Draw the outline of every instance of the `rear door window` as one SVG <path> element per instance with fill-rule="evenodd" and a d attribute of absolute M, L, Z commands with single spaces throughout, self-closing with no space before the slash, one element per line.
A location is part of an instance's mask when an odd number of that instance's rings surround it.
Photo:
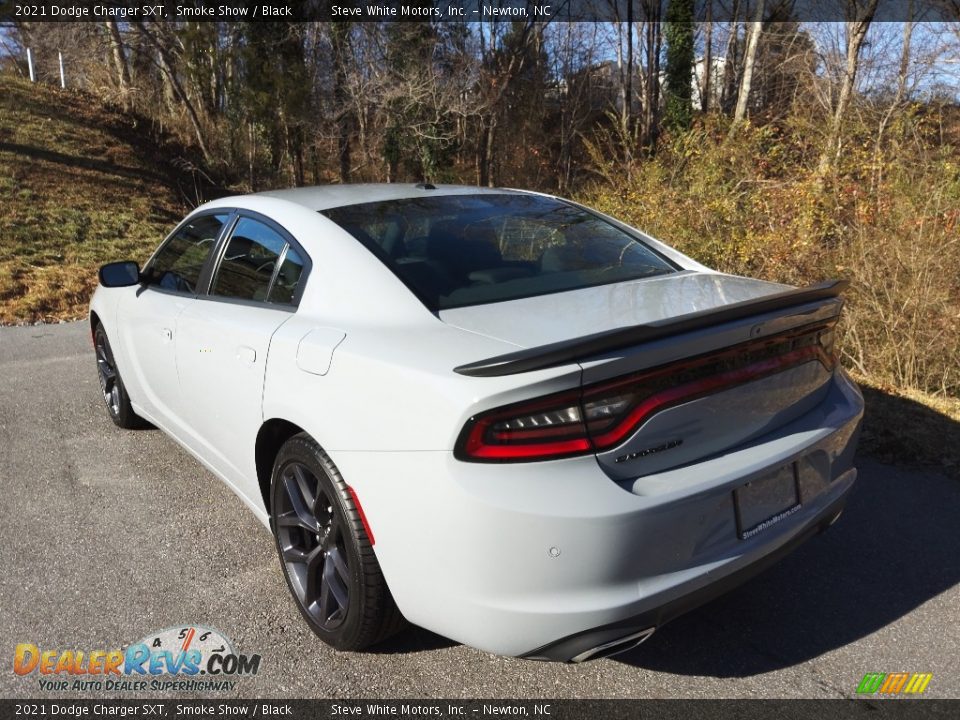
<path fill-rule="evenodd" d="M 257 302 L 264 302 L 282 305 L 292 305 L 296 303 L 300 286 L 305 277 L 306 260 L 301 251 L 278 230 L 266 223 L 251 217 L 241 216 L 230 235 L 213 276 L 210 292 L 211 296 Z"/>

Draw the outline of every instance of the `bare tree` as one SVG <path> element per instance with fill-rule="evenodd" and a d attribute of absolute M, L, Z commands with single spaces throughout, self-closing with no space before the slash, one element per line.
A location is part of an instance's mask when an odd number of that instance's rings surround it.
<path fill-rule="evenodd" d="M 713 54 L 712 55 L 713 32 L 712 9 L 712 2 L 706 2 L 706 15 L 704 24 L 704 49 L 703 68 L 702 75 L 700 79 L 700 90 L 701 110 L 705 113 L 710 110 Z"/>
<path fill-rule="evenodd" d="M 827 141 L 823 149 L 818 165 L 818 173 L 822 176 L 829 171 L 841 152 L 841 134 L 844 117 L 854 91 L 861 50 L 867 33 L 877 8 L 878 0 L 848 0 L 847 9 L 848 17 L 853 18 L 846 22 L 846 61 L 838 99 L 832 115 Z"/>
<path fill-rule="evenodd" d="M 619 136 L 626 138 L 632 137 L 633 124 L 634 46 L 633 38 L 634 28 L 634 1 L 626 0 L 626 18 L 622 18 L 620 14 L 622 3 L 615 0 L 610 3 L 614 18 L 613 22 L 616 39 L 616 61 L 619 98 L 619 111 L 616 115 L 619 123 Z M 624 161 L 630 163 L 633 149 L 629 141 L 623 144 Z"/>
<path fill-rule="evenodd" d="M 544 25 L 530 20 L 525 22 L 514 22 L 506 32 L 499 22 L 481 23 L 479 31 L 480 43 L 480 75 L 477 88 L 479 100 L 476 115 L 480 123 L 481 139 L 476 152 L 477 185 L 495 186 L 496 182 L 495 160 L 497 136 L 503 99 L 523 69 L 530 56 L 540 49 L 543 39 Z"/>
<path fill-rule="evenodd" d="M 349 183 L 351 178 L 351 139 L 353 124 L 352 106 L 348 101 L 348 92 L 347 75 L 349 71 L 352 23 L 329 23 L 329 30 L 333 54 L 333 94 L 336 116 L 339 175 L 341 183 Z"/>
<path fill-rule="evenodd" d="M 186 113 L 194 132 L 198 147 L 207 163 L 211 162 L 211 156 L 205 138 L 205 132 L 196 108 L 194 104 L 184 89 L 177 72 L 172 43 L 169 38 L 161 35 L 161 30 L 156 31 L 149 29 L 144 21 L 136 21 L 135 26 L 143 38 L 156 52 L 156 61 L 173 94 Z"/>
<path fill-rule="evenodd" d="M 719 95 L 719 103 L 724 113 L 728 113 L 732 111 L 734 100 L 734 96 L 738 88 L 737 80 L 739 73 L 741 52 L 740 47 L 739 23 L 738 19 L 741 6 L 739 0 L 733 0 L 730 21 L 727 25 L 727 36 L 723 64 L 723 83 Z"/>
<path fill-rule="evenodd" d="M 644 43 L 645 65 L 643 76 L 643 113 L 640 131 L 641 143 L 649 148 L 653 147 L 659 134 L 660 112 L 660 60 L 662 45 L 661 3 L 657 0 L 641 0 L 644 15 L 648 20 L 643 24 L 644 34 Z"/>
<path fill-rule="evenodd" d="M 908 1 L 908 20 L 903 23 L 902 44 L 900 60 L 897 73 L 897 81 L 895 94 L 879 123 L 875 144 L 875 155 L 879 155 L 883 136 L 890 121 L 901 106 L 906 96 L 911 59 L 911 45 L 914 22 L 912 21 L 913 9 L 913 0 Z"/>
<path fill-rule="evenodd" d="M 123 42 L 117 22 L 113 20 L 106 20 L 104 23 L 109 35 L 114 66 L 117 74 L 118 84 L 125 101 L 131 82 L 130 73 Z"/>
<path fill-rule="evenodd" d="M 562 193 L 567 191 L 573 183 L 577 168 L 576 152 L 581 143 L 583 135 L 597 119 L 602 102 L 594 71 L 594 62 L 599 33 L 599 23 L 565 23 L 554 26 L 552 58 L 556 83 L 552 90 L 555 95 L 557 110 L 557 148 L 555 159 L 557 189 Z"/>
<path fill-rule="evenodd" d="M 744 61 L 743 74 L 741 79 L 737 101 L 733 119 L 735 124 L 741 122 L 746 118 L 748 101 L 750 94 L 756 56 L 757 47 L 762 30 L 763 22 L 764 0 L 757 0 L 754 16 L 749 28 L 746 52 Z"/>

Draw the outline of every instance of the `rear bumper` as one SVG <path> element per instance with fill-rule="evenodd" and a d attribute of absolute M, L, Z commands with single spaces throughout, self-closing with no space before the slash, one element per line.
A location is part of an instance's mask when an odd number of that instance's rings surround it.
<path fill-rule="evenodd" d="M 563 662 L 577 662 L 606 656 L 630 649 L 651 636 L 655 630 L 671 620 L 699 607 L 741 585 L 784 558 L 811 537 L 827 529 L 841 515 L 846 499 L 846 494 L 822 512 L 799 533 L 778 548 L 755 561 L 678 598 L 629 618 L 572 635 L 537 649 L 522 656 L 528 659 Z M 856 469 L 847 472 L 856 477 Z"/>
<path fill-rule="evenodd" d="M 569 660 L 591 647 L 657 626 L 735 585 L 790 551 L 835 516 L 856 479 L 852 464 L 863 408 L 862 396 L 842 373 L 836 373 L 821 405 L 775 432 L 719 456 L 636 480 L 627 487 L 608 478 L 592 456 L 537 463 L 490 465 L 458 462 L 449 452 L 331 452 L 331 457 L 359 496 L 376 539 L 375 552 L 399 609 L 410 621 L 447 637 L 497 654 Z M 733 490 L 792 462 L 800 469 L 801 509 L 743 541 L 737 533 Z"/>

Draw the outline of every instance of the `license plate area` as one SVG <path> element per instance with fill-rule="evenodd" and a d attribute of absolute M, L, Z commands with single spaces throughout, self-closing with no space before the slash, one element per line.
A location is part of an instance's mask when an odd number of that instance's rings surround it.
<path fill-rule="evenodd" d="M 776 524 L 801 508 L 796 462 L 792 463 L 773 472 L 757 478 L 734 490 L 734 504 L 736 516 L 738 537 L 742 540 L 748 539 Z"/>

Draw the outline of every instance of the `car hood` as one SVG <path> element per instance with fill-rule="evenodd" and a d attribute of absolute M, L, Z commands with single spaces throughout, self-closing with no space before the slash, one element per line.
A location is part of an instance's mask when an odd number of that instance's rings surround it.
<path fill-rule="evenodd" d="M 789 286 L 719 273 L 686 271 L 674 274 L 490 304 L 444 310 L 439 314 L 442 321 L 456 327 L 507 342 L 522 348 L 534 347 L 610 330 L 638 325 L 781 292 Z"/>

